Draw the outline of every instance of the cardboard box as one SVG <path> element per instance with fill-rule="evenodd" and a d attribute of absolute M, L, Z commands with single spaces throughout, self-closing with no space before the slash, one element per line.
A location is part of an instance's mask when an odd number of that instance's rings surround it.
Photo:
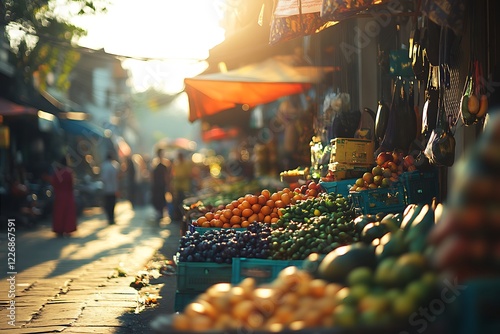
<path fill-rule="evenodd" d="M 364 139 L 350 138 L 336 138 L 331 140 L 331 147 L 332 145 L 330 161 L 332 163 L 336 162 L 350 164 L 373 164 L 375 160 L 374 157 L 374 152 L 375 146 L 373 141 Z"/>
<path fill-rule="evenodd" d="M 373 165 L 374 164 L 348 164 L 335 162 L 329 164 L 329 170 L 334 177 L 336 181 L 355 178 L 360 178 L 366 172 L 370 171 Z"/>

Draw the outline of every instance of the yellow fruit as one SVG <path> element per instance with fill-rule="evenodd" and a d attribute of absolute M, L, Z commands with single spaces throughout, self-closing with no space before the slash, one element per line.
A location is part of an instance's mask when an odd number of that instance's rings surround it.
<path fill-rule="evenodd" d="M 358 178 L 355 183 L 356 186 L 358 187 L 362 187 L 364 186 L 364 182 L 363 178 Z"/>
<path fill-rule="evenodd" d="M 368 184 L 373 183 L 374 175 L 372 173 L 368 172 L 367 172 L 365 173 L 364 173 L 362 178 L 366 184 Z"/>
<path fill-rule="evenodd" d="M 373 176 L 380 176 L 382 175 L 382 171 L 383 171 L 381 167 L 379 166 L 375 166 L 374 168 L 373 166 L 372 172 Z"/>

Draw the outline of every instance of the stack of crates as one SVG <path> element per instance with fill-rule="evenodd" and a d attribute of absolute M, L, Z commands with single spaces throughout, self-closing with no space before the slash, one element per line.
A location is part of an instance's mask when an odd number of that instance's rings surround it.
<path fill-rule="evenodd" d="M 218 283 L 231 283 L 232 268 L 232 264 L 221 264 L 210 262 L 177 262 L 177 290 L 175 295 L 174 312 L 180 312 L 184 309 L 186 305 L 193 301 L 198 295 L 206 291 L 211 286 Z"/>

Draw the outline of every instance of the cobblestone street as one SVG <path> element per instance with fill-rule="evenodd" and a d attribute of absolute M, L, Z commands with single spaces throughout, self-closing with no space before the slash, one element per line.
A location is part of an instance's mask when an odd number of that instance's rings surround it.
<path fill-rule="evenodd" d="M 0 285 L 0 330 L 6 330 L 10 333 L 49 333 L 53 332 L 76 333 L 143 333 L 148 331 L 149 324 L 140 321 L 140 315 L 135 312 L 139 305 L 139 292 L 129 285 L 137 273 L 144 269 L 146 265 L 162 247 L 172 253 L 178 244 L 179 236 L 178 226 L 164 222 L 158 227 L 152 220 L 152 210 L 147 207 L 132 209 L 128 201 L 118 203 L 116 210 L 116 225 L 108 225 L 100 209 L 96 208 L 86 211 L 79 219 L 78 231 L 71 237 L 57 238 L 51 230 L 50 220 L 41 222 L 35 227 L 16 228 L 15 255 L 15 270 L 8 269 L 7 222 L 2 222 L 0 249 L 0 260 L 3 264 Z M 160 290 L 169 297 L 160 297 L 161 310 L 171 312 L 173 308 L 173 298 L 175 291 L 175 275 L 162 280 L 169 286 Z M 10 295 L 15 288 L 15 299 Z M 12 270 L 17 274 L 9 275 Z"/>

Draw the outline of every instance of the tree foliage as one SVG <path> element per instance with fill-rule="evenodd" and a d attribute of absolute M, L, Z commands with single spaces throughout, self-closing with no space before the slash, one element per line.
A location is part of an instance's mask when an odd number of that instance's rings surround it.
<path fill-rule="evenodd" d="M 45 89 L 48 83 L 55 85 L 59 90 L 66 91 L 69 87 L 68 76 L 79 58 L 79 53 L 75 48 L 76 41 L 81 37 L 86 35 L 86 30 L 69 22 L 71 18 L 80 15 L 93 15 L 104 12 L 110 0 L 4 0 L 4 10 L 1 20 L 6 32 L 6 37 L 9 41 L 13 51 L 14 63 L 17 69 L 17 77 L 29 84 L 35 77 L 35 84 L 41 89 Z M 48 77 L 54 78 L 55 82 L 49 82 Z"/>

